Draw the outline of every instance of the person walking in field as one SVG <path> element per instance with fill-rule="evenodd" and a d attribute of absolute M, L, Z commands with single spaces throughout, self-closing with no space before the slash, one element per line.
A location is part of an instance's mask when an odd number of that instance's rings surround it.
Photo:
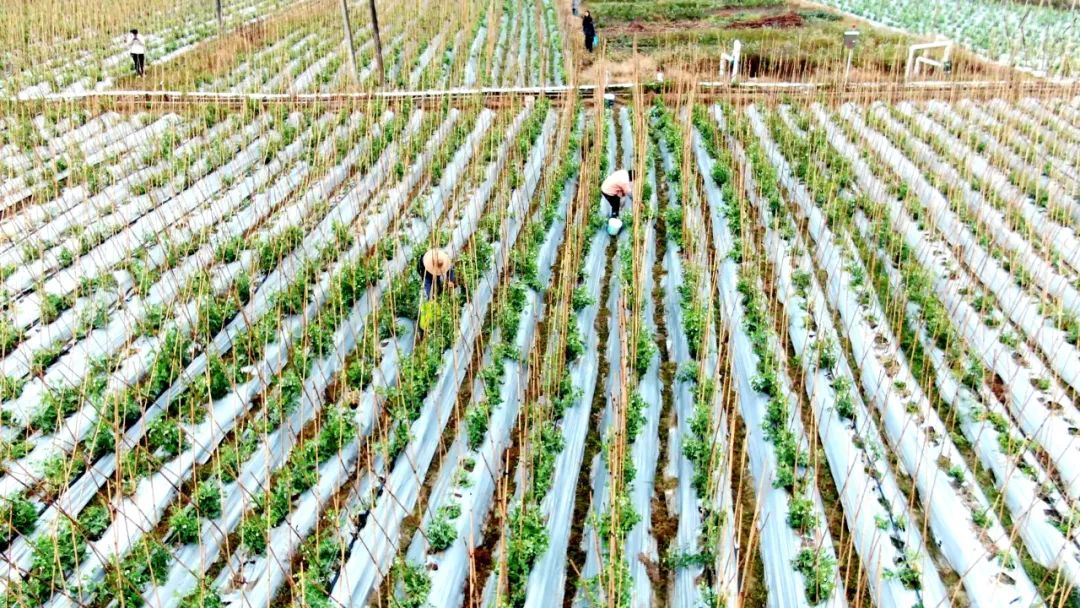
<path fill-rule="evenodd" d="M 132 29 L 129 36 L 128 45 L 133 62 L 136 75 L 140 77 L 144 76 L 145 60 L 146 46 L 137 29 Z"/>
<path fill-rule="evenodd" d="M 593 51 L 596 34 L 594 23 L 590 11 L 585 11 L 582 20 L 582 25 L 585 41 L 585 46 L 589 53 Z"/>
<path fill-rule="evenodd" d="M 438 297 L 441 293 L 452 290 L 458 286 L 450 254 L 446 250 L 439 248 L 431 248 L 417 261 L 417 272 L 421 279 L 423 291 L 419 317 L 420 334 L 421 338 L 427 330 L 433 327 L 438 315 L 437 302 Z"/>

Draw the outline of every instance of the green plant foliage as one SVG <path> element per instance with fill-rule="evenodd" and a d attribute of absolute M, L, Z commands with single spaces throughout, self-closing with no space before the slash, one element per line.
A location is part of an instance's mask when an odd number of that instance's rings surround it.
<path fill-rule="evenodd" d="M 400 593 L 393 595 L 390 602 L 391 608 L 423 608 L 428 605 L 428 597 L 431 587 L 431 580 L 424 566 L 410 564 L 400 558 L 395 563 L 391 575 Z"/>
<path fill-rule="evenodd" d="M 221 489 L 219 484 L 212 480 L 210 481 L 205 481 L 199 484 L 192 499 L 192 502 L 199 515 L 208 519 L 215 519 L 221 516 L 222 512 L 221 495 Z"/>
<path fill-rule="evenodd" d="M 438 510 L 428 524 L 426 531 L 426 536 L 431 550 L 435 552 L 440 552 L 448 548 L 457 537 L 457 531 L 453 524 L 449 521 L 449 517 L 442 510 Z"/>
<path fill-rule="evenodd" d="M 830 598 L 834 592 L 836 575 L 836 560 L 823 548 L 816 549 L 803 548 L 795 559 L 793 565 L 798 572 L 804 576 L 806 595 L 811 604 L 818 604 Z"/>
<path fill-rule="evenodd" d="M 507 555 L 506 559 L 509 594 L 507 605 L 517 608 L 525 605 L 525 588 L 530 570 L 536 559 L 546 551 L 549 541 L 544 523 L 537 507 L 529 506 L 515 505 L 510 512 L 508 528 L 510 536 L 507 545 Z"/>
<path fill-rule="evenodd" d="M 38 518 L 37 508 L 26 497 L 23 493 L 19 493 L 0 501 L 0 526 L 2 530 L 0 534 L 4 543 L 11 541 L 14 537 L 20 534 L 26 534 L 32 531 Z"/>
<path fill-rule="evenodd" d="M 194 508 L 190 506 L 188 506 L 178 510 L 175 510 L 169 519 L 169 526 L 175 536 L 177 542 L 183 544 L 189 544 L 198 542 L 199 538 L 199 520 Z"/>

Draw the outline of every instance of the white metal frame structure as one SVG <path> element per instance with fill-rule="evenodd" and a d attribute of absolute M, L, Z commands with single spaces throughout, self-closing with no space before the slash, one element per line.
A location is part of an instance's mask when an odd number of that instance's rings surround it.
<path fill-rule="evenodd" d="M 953 46 L 951 40 L 911 45 L 909 48 L 908 57 L 905 69 L 905 79 L 919 76 L 922 66 L 935 67 L 944 70 L 950 60 Z M 932 58 L 932 52 L 939 49 L 943 51 L 940 59 Z"/>
<path fill-rule="evenodd" d="M 738 77 L 739 67 L 739 63 L 741 55 L 741 41 L 735 40 L 733 43 L 731 53 L 722 53 L 719 76 L 722 81 L 725 77 L 725 73 L 730 65 L 730 80 L 733 84 Z"/>

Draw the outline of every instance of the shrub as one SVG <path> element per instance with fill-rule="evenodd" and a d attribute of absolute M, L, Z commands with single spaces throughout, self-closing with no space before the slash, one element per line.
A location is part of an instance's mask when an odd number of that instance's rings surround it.
<path fill-rule="evenodd" d="M 585 352 L 585 344 L 583 340 L 576 320 L 571 319 L 568 325 L 568 333 L 566 338 L 565 353 L 567 362 L 574 362 Z"/>
<path fill-rule="evenodd" d="M 246 547 L 251 553 L 261 555 L 265 553 L 267 542 L 267 522 L 265 518 L 260 516 L 246 518 L 241 526 L 240 535 L 242 545 Z"/>
<path fill-rule="evenodd" d="M 179 604 L 179 608 L 222 608 L 224 604 L 217 593 L 208 587 L 207 583 L 200 583 L 199 588 L 182 598 Z"/>
<path fill-rule="evenodd" d="M 15 346 L 22 341 L 24 335 L 22 330 L 14 325 L 11 320 L 4 318 L 0 318 L 0 356 L 5 356 L 14 350 Z"/>
<path fill-rule="evenodd" d="M 837 363 L 837 358 L 835 346 L 832 342 L 824 339 L 820 339 L 816 341 L 817 362 L 819 368 L 831 373 L 834 369 Z"/>
<path fill-rule="evenodd" d="M 468 435 L 468 441 L 470 449 L 475 450 L 479 448 L 482 444 L 487 431 L 490 415 L 490 409 L 485 402 L 480 402 L 466 412 L 466 427 Z"/>
<path fill-rule="evenodd" d="M 222 511 L 221 500 L 221 490 L 219 484 L 213 481 L 203 481 L 198 487 L 193 497 L 193 504 L 199 515 L 208 519 L 215 519 L 221 516 Z"/>
<path fill-rule="evenodd" d="M 594 303 L 595 303 L 595 299 L 590 295 L 584 286 L 579 286 L 573 290 L 571 301 L 572 306 L 574 311 L 577 312 Z"/>
<path fill-rule="evenodd" d="M 989 528 L 991 523 L 987 509 L 977 509 L 972 511 L 972 519 L 973 523 L 980 528 L 985 529 Z"/>
<path fill-rule="evenodd" d="M 426 534 L 429 545 L 432 551 L 436 552 L 440 552 L 448 548 L 457 537 L 457 530 L 449 521 L 445 513 L 440 510 L 435 515 L 429 523 L 427 527 Z"/>
<path fill-rule="evenodd" d="M 84 558 L 85 546 L 82 536 L 73 530 L 70 520 L 61 520 L 52 534 L 43 534 L 34 542 L 31 569 L 27 584 L 30 595 L 42 600 L 56 588 L 63 586 L 65 574 L 72 571 Z M 44 605 L 43 601 L 37 605 Z"/>
<path fill-rule="evenodd" d="M 393 567 L 393 578 L 400 586 L 400 594 L 396 596 L 393 603 L 396 608 L 423 608 L 428 605 L 428 597 L 431 587 L 431 580 L 424 567 L 407 563 L 403 560 L 399 559 Z"/>
<path fill-rule="evenodd" d="M 29 533 L 33 529 L 38 517 L 37 509 L 21 492 L 11 497 L 3 500 L 0 510 L 0 524 L 4 525 L 2 536 L 3 542 L 7 542 L 19 534 Z"/>
<path fill-rule="evenodd" d="M 162 417 L 152 423 L 147 432 L 147 437 L 152 451 L 162 450 L 166 455 L 175 456 L 184 448 L 185 440 L 178 423 L 172 418 Z"/>
<path fill-rule="evenodd" d="M 802 533 L 806 533 L 816 529 L 819 522 L 815 513 L 813 501 L 807 496 L 801 495 L 796 495 L 791 498 L 787 518 L 788 525 L 792 528 Z"/>
<path fill-rule="evenodd" d="M 96 540 L 101 538 L 110 523 L 110 517 L 108 508 L 103 505 L 94 505 L 85 509 L 80 516 L 79 521 L 82 531 L 87 538 L 91 540 Z"/>
<path fill-rule="evenodd" d="M 814 549 L 806 548 L 801 550 L 794 561 L 794 568 L 805 577 L 805 589 L 808 601 L 812 604 L 821 603 L 832 596 L 835 585 L 835 574 L 836 562 L 835 558 L 828 554 L 824 548 Z"/>
<path fill-rule="evenodd" d="M 45 433 L 54 433 L 61 422 L 77 410 L 81 399 L 81 393 L 78 388 L 68 387 L 49 388 L 45 394 L 40 407 L 31 419 L 30 423 L 31 427 Z"/>
<path fill-rule="evenodd" d="M 169 526 L 174 533 L 176 541 L 182 544 L 191 544 L 199 541 L 199 520 L 194 508 L 190 506 L 175 511 L 169 518 Z"/>

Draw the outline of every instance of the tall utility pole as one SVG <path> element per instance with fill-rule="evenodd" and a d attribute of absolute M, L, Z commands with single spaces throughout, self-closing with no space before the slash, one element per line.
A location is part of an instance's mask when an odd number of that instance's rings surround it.
<path fill-rule="evenodd" d="M 369 0 L 369 5 L 374 38 L 376 61 L 379 72 L 381 85 L 385 85 L 385 74 L 383 62 L 381 40 L 376 8 L 375 0 Z"/>
<path fill-rule="evenodd" d="M 348 0 L 341 0 L 342 13 L 344 22 L 345 37 L 345 41 L 348 48 L 348 54 L 350 66 L 354 81 L 359 85 L 359 74 L 356 59 L 355 49 L 353 41 L 353 35 L 351 23 L 349 16 L 348 5 Z"/>
<path fill-rule="evenodd" d="M 216 13 L 219 26 L 219 36 L 223 36 L 225 32 L 223 17 L 222 4 L 222 0 L 216 0 Z"/>

